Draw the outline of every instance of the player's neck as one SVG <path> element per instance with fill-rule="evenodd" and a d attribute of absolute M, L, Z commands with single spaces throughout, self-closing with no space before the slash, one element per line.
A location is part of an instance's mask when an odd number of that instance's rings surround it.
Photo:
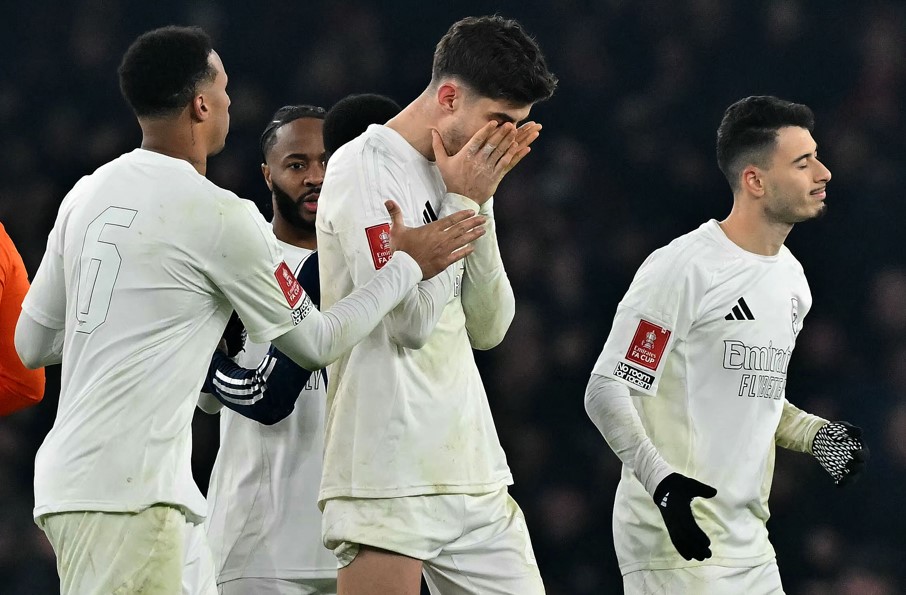
<path fill-rule="evenodd" d="M 776 256 L 779 252 L 792 228 L 792 225 L 769 221 L 752 211 L 746 212 L 735 205 L 728 217 L 719 223 L 720 227 L 728 238 L 745 251 L 764 256 Z"/>
<path fill-rule="evenodd" d="M 140 120 L 143 136 L 140 148 L 187 161 L 203 176 L 206 175 L 207 153 L 207 146 L 195 137 L 194 127 L 180 125 L 180 123 L 167 120 Z"/>
<path fill-rule="evenodd" d="M 279 240 L 287 244 L 310 250 L 316 250 L 317 246 L 316 232 L 313 230 L 303 229 L 292 225 L 285 221 L 276 210 L 272 224 L 275 237 Z"/>
<path fill-rule="evenodd" d="M 434 161 L 434 155 L 432 141 L 431 127 L 424 113 L 425 108 L 422 104 L 423 97 L 419 97 L 402 110 L 399 114 L 387 122 L 386 126 L 394 130 L 428 160 Z"/>

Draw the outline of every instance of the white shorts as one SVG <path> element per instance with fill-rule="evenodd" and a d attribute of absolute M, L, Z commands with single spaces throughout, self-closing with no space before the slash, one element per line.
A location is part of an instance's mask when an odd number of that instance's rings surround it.
<path fill-rule="evenodd" d="M 496 492 L 478 495 L 431 495 L 381 499 L 335 498 L 325 503 L 322 519 L 324 545 L 335 553 L 341 568 L 352 562 L 363 544 L 422 560 L 424 576 L 432 594 L 457 595 L 540 595 L 545 592 L 522 511 L 508 493 L 506 487 Z"/>
<path fill-rule="evenodd" d="M 336 578 L 328 579 L 305 579 L 291 580 L 271 578 L 240 578 L 218 584 L 218 595 L 337 595 L 337 582 Z"/>
<path fill-rule="evenodd" d="M 213 561 L 204 534 L 203 526 L 188 523 L 180 509 L 158 504 L 138 513 L 72 512 L 49 514 L 37 519 L 38 525 L 44 530 L 57 556 L 57 568 L 61 580 L 60 595 L 122 595 L 141 592 L 145 595 L 216 595 Z"/>
<path fill-rule="evenodd" d="M 741 595 L 784 595 L 778 568 L 775 559 L 759 566 L 746 568 L 737 568 L 709 565 L 675 569 L 633 571 L 623 576 L 624 590 L 625 595 Z"/>

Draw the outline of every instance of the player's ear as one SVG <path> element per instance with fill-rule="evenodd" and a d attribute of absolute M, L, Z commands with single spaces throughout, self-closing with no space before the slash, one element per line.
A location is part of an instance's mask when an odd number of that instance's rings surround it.
<path fill-rule="evenodd" d="M 268 187 L 272 191 L 273 189 L 273 185 L 271 177 L 271 171 L 269 165 L 266 163 L 261 163 L 261 170 L 265 181 Z"/>
<path fill-rule="evenodd" d="M 436 100 L 441 109 L 446 113 L 451 113 L 455 110 L 462 98 L 461 91 L 455 83 L 448 81 L 439 85 L 436 94 Z"/>
<path fill-rule="evenodd" d="M 193 97 L 192 103 L 190 105 L 190 115 L 193 121 L 202 122 L 206 120 L 210 114 L 210 110 L 205 101 L 205 98 L 203 94 L 198 94 Z"/>
<path fill-rule="evenodd" d="M 750 165 L 744 168 L 740 176 L 741 184 L 744 190 L 750 194 L 760 198 L 765 192 L 763 173 L 760 168 L 754 165 Z"/>

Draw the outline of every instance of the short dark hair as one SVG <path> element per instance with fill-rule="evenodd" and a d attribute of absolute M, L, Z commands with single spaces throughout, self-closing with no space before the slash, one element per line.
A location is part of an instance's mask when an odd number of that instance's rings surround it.
<path fill-rule="evenodd" d="M 455 77 L 484 97 L 511 102 L 520 105 L 526 105 L 547 99 L 554 93 L 558 80 L 549 70 L 544 56 L 536 41 L 528 35 L 517 21 L 495 16 L 467 17 L 453 24 L 436 46 L 432 70 L 432 83 L 436 83 L 444 76 Z"/>
<path fill-rule="evenodd" d="M 138 117 L 157 117 L 170 115 L 181 110 L 188 105 L 202 81 L 213 81 L 217 71 L 209 64 L 209 56 L 213 50 L 211 40 L 205 31 L 198 27 L 167 26 L 146 32 L 137 38 L 129 47 L 124 55 L 118 70 L 121 92 Z"/>
<path fill-rule="evenodd" d="M 392 99 L 386 96 L 371 93 L 348 95 L 339 101 L 329 109 L 325 118 L 323 132 L 325 150 L 329 155 L 336 151 L 339 147 L 354 139 L 365 131 L 370 124 L 383 124 L 395 116 L 401 111 L 401 107 Z"/>
<path fill-rule="evenodd" d="M 740 174 L 747 165 L 754 164 L 763 168 L 768 167 L 770 156 L 775 147 L 778 130 L 785 127 L 800 127 L 812 131 L 814 127 L 814 115 L 811 109 L 804 105 L 782 100 L 773 96 L 750 96 L 736 102 L 727 108 L 717 131 L 717 159 L 719 167 L 724 174 L 734 192 L 738 190 Z"/>
<path fill-rule="evenodd" d="M 283 106 L 276 111 L 265 128 L 260 138 L 260 146 L 262 158 L 266 160 L 267 153 L 276 143 L 276 133 L 279 128 L 291 122 L 301 118 L 311 118 L 324 120 L 326 112 L 322 107 L 304 104 Z"/>

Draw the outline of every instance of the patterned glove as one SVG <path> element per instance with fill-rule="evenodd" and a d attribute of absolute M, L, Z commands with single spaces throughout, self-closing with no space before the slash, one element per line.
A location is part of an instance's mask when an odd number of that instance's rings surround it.
<path fill-rule="evenodd" d="M 869 458 L 869 450 L 861 441 L 862 429 L 845 422 L 830 422 L 820 428 L 816 434 L 812 446 L 812 453 L 824 469 L 831 475 L 836 485 L 841 486 L 854 482 L 862 473 Z"/>
<path fill-rule="evenodd" d="M 672 542 L 682 557 L 687 560 L 695 559 L 700 561 L 711 557 L 710 539 L 697 524 L 691 510 L 691 502 L 694 497 L 710 498 L 716 495 L 716 489 L 691 478 L 672 472 L 657 485 L 653 498 L 662 516 Z"/>
<path fill-rule="evenodd" d="M 239 352 L 243 350 L 245 345 L 247 334 L 246 330 L 237 313 L 234 311 L 231 315 L 221 339 L 226 343 L 226 353 L 231 358 L 235 357 Z"/>

